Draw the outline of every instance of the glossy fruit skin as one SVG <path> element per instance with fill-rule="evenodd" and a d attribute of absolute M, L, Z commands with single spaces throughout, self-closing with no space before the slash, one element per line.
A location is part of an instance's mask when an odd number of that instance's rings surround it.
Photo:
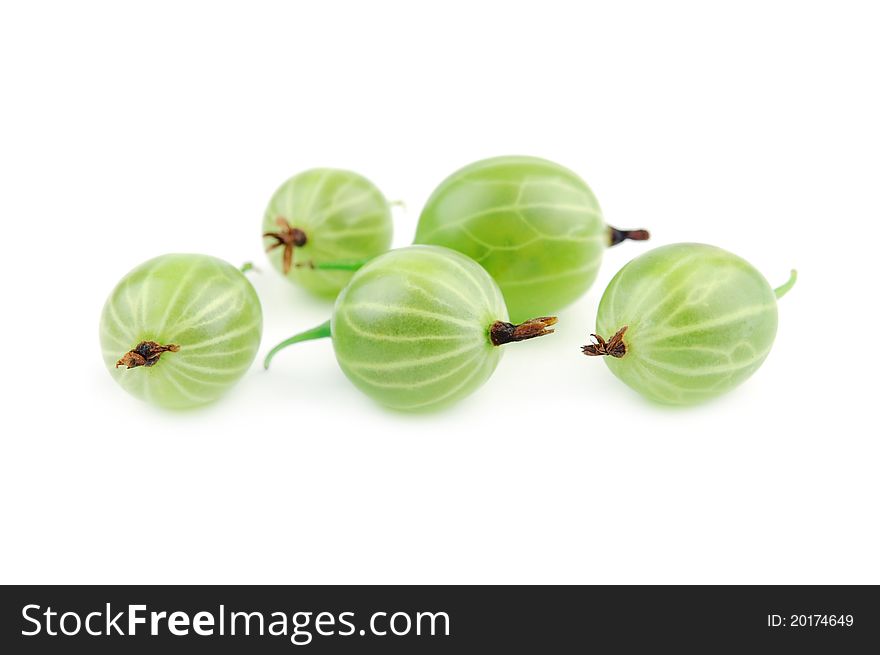
<path fill-rule="evenodd" d="M 476 162 L 457 171 L 441 183 L 430 197 L 420 217 L 414 243 L 446 246 L 467 255 L 482 265 L 500 286 L 513 321 L 518 322 L 534 316 L 550 314 L 580 297 L 595 280 L 605 249 L 610 245 L 608 230 L 594 194 L 584 181 L 567 168 L 540 158 L 520 156 L 504 156 Z"/>
<path fill-rule="evenodd" d="M 474 261 L 454 251 L 434 246 L 411 246 L 391 251 L 372 260 L 361 268 L 337 299 L 331 319 L 332 338 L 338 363 L 346 375 L 360 390 L 387 407 L 407 411 L 434 410 L 448 405 L 472 393 L 490 377 L 501 358 L 502 348 L 491 345 L 489 330 L 494 321 L 507 321 L 507 312 L 501 292 L 490 276 Z"/>
<path fill-rule="evenodd" d="M 103 308 L 100 324 L 100 338 L 105 365 L 116 382 L 134 396 L 166 408 L 188 408 L 212 402 L 218 398 L 242 377 L 251 365 L 260 344 L 262 329 L 262 312 L 259 300 L 249 281 L 238 269 L 215 257 L 196 254 L 168 254 L 149 260 L 128 273 L 113 290 Z M 121 356 L 144 341 L 180 345 L 179 351 L 163 353 L 155 365 L 128 369 L 115 366 Z"/>
<path fill-rule="evenodd" d="M 274 193 L 264 214 L 263 233 L 272 232 L 278 228 L 277 219 L 282 218 L 306 234 L 307 242 L 295 250 L 293 262 L 330 262 L 367 259 L 386 251 L 390 246 L 393 232 L 390 205 L 378 188 L 361 175 L 350 171 L 326 168 L 306 170 L 289 179 Z M 352 272 L 336 270 L 314 270 L 306 266 L 293 266 L 284 277 L 319 296 L 335 297 L 351 278 Z M 276 248 L 267 254 L 272 264 L 283 275 L 283 248 Z M 272 239 L 263 237 L 266 249 L 273 244 Z"/>
<path fill-rule="evenodd" d="M 741 384 L 759 368 L 771 349 L 776 334 L 778 316 L 776 296 L 765 278 L 745 260 L 720 248 L 703 244 L 683 243 L 656 248 L 629 262 L 613 277 L 600 302 L 597 319 L 597 334 L 607 338 L 624 326 L 629 326 L 624 337 L 627 353 L 621 358 L 603 357 L 611 371 L 628 385 L 649 399 L 668 404 L 692 404 L 717 396 Z"/>

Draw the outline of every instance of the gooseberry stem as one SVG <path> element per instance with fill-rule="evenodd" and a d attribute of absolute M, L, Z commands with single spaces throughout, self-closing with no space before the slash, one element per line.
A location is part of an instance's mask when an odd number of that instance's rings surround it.
<path fill-rule="evenodd" d="M 557 323 L 557 317 L 541 317 L 528 320 L 520 324 L 514 324 L 502 321 L 496 321 L 490 328 L 489 333 L 491 342 L 496 347 L 507 343 L 521 341 L 546 335 L 555 331 L 548 327 Z"/>
<path fill-rule="evenodd" d="M 241 265 L 240 270 L 242 273 L 246 273 L 252 270 L 256 270 L 256 269 L 253 263 L 249 261 L 248 261 L 246 262 L 245 262 Z"/>
<path fill-rule="evenodd" d="M 319 262 L 317 263 L 313 261 L 299 262 L 294 265 L 297 267 L 305 267 L 318 270 L 328 270 L 357 271 L 370 260 L 362 259 L 360 260 L 343 260 L 331 262 Z"/>
<path fill-rule="evenodd" d="M 795 269 L 791 269 L 790 277 L 786 283 L 779 287 L 773 290 L 777 299 L 781 299 L 795 284 L 797 280 L 797 272 Z"/>
<path fill-rule="evenodd" d="M 331 337 L 331 322 L 329 320 L 313 328 L 297 334 L 281 342 L 269 351 L 264 361 L 264 368 L 268 369 L 271 361 L 278 352 L 287 347 L 296 343 L 324 338 Z"/>
<path fill-rule="evenodd" d="M 626 230 L 622 230 L 608 225 L 610 244 L 609 248 L 627 240 L 642 241 L 650 239 L 650 234 L 646 229 Z"/>
<path fill-rule="evenodd" d="M 626 353 L 627 349 L 623 338 L 629 326 L 624 326 L 607 341 L 599 335 L 595 334 L 590 335 L 595 342 L 582 347 L 582 351 L 585 355 L 592 356 L 610 356 L 616 358 L 622 358 Z"/>

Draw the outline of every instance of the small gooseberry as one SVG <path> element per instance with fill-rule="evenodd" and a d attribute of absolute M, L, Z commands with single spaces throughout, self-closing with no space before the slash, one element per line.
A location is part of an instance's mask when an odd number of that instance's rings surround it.
<path fill-rule="evenodd" d="M 135 397 L 169 408 L 187 408 L 214 401 L 243 376 L 256 356 L 262 334 L 262 312 L 259 300 L 251 284 L 237 268 L 217 258 L 196 254 L 169 254 L 146 261 L 123 277 L 105 303 L 100 322 L 100 337 L 105 365 L 116 382 Z"/>
<path fill-rule="evenodd" d="M 314 265 L 327 261 L 367 259 L 387 250 L 391 244 L 392 228 L 390 205 L 377 187 L 364 177 L 350 171 L 323 168 L 307 170 L 287 180 L 273 195 L 265 212 L 263 223 L 263 239 L 271 264 L 289 280 L 318 295 L 334 297 L 347 283 L 353 273 L 345 270 L 326 270 Z"/>

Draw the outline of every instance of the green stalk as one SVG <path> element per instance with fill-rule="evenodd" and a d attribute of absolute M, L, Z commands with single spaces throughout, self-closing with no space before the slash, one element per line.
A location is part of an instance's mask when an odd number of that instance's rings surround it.
<path fill-rule="evenodd" d="M 357 271 L 370 260 L 368 259 L 361 259 L 359 260 L 342 260 L 331 262 L 308 262 L 297 264 L 297 266 L 320 270 L 330 270 Z"/>
<path fill-rule="evenodd" d="M 777 299 L 781 299 L 794 285 L 797 280 L 797 271 L 792 268 L 789 280 L 784 284 L 774 290 Z"/>
<path fill-rule="evenodd" d="M 264 368 L 268 369 L 271 361 L 278 352 L 287 347 L 293 344 L 305 341 L 331 337 L 331 321 L 329 320 L 313 328 L 297 334 L 283 341 L 270 350 L 264 361 Z"/>

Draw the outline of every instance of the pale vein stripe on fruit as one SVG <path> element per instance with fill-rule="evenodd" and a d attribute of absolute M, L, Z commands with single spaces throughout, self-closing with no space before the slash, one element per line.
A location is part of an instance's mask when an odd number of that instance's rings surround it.
<path fill-rule="evenodd" d="M 491 311 L 496 311 L 498 302 L 497 299 L 493 300 L 490 296 L 490 289 L 487 289 L 488 284 L 486 282 L 492 283 L 488 273 L 485 273 L 484 280 L 481 280 L 476 277 L 473 270 L 469 270 L 459 261 L 454 258 L 447 257 L 438 253 L 432 253 L 437 257 L 442 259 L 447 263 L 461 272 L 472 284 L 477 290 L 486 302 L 486 307 Z M 479 270 L 484 271 L 481 267 Z M 479 266 L 477 263 L 473 265 Z"/>
<path fill-rule="evenodd" d="M 683 398 L 682 389 L 672 384 L 644 366 L 638 359 L 635 363 L 641 379 L 643 389 L 650 389 L 650 394 L 672 403 L 680 402 Z M 671 390 L 672 396 L 667 392 L 660 393 L 660 388 L 665 388 Z"/>
<path fill-rule="evenodd" d="M 573 192 L 578 195 L 582 196 L 592 204 L 597 204 L 596 200 L 591 191 L 584 187 L 582 183 L 574 183 L 570 184 L 556 179 L 526 179 L 523 183 L 524 186 L 540 187 L 553 187 Z"/>
<path fill-rule="evenodd" d="M 653 279 L 651 283 L 646 285 L 639 296 L 634 300 L 628 303 L 630 310 L 628 314 L 634 317 L 640 316 L 640 311 L 645 302 L 657 292 L 669 276 L 684 266 L 694 261 L 698 257 L 695 253 L 683 258 L 674 263 L 669 269 L 652 273 Z M 617 283 L 622 284 L 625 277 L 637 268 L 632 265 L 626 265 Z M 695 271 L 691 271 L 688 275 L 693 275 Z M 622 314 L 621 312 L 615 312 L 618 316 Z M 699 267 L 694 269 L 699 272 Z"/>
<path fill-rule="evenodd" d="M 115 304 L 116 299 L 113 299 L 106 305 L 107 309 L 106 315 L 111 320 L 101 327 L 108 334 L 113 334 L 110 331 L 110 322 L 114 323 L 118 329 L 116 335 L 122 343 L 126 343 L 132 338 L 131 331 L 122 321 L 117 312 Z"/>
<path fill-rule="evenodd" d="M 215 323 L 229 320 L 244 312 L 248 303 L 247 299 L 240 297 L 243 295 L 235 290 L 231 290 L 228 293 L 232 298 L 222 311 L 214 312 L 207 315 L 205 319 L 197 323 L 193 323 L 193 319 L 177 327 L 173 333 L 177 335 L 187 331 L 196 330 L 202 330 Z M 200 317 L 205 315 L 203 311 Z"/>
<path fill-rule="evenodd" d="M 526 210 L 557 210 L 565 212 L 584 213 L 592 216 L 601 217 L 598 211 L 588 207 L 563 203 L 554 203 L 547 201 L 536 202 L 498 206 L 484 209 L 462 217 L 458 220 L 447 224 L 445 227 L 455 227 L 473 221 L 473 220 L 498 213 L 511 212 L 520 212 Z"/>
<path fill-rule="evenodd" d="M 266 220 L 271 222 L 274 229 L 275 224 L 275 219 L 279 216 L 289 219 L 293 219 L 290 213 L 294 208 L 294 204 L 297 199 L 297 187 L 302 186 L 301 178 L 289 181 L 283 185 L 284 191 L 283 193 L 273 197 L 270 206 L 267 210 Z M 269 215 L 270 211 L 272 215 Z"/>
<path fill-rule="evenodd" d="M 478 373 L 482 372 L 485 361 L 475 366 L 471 373 L 462 380 L 462 382 L 440 396 L 432 399 L 428 401 L 411 405 L 399 405 L 397 409 L 408 410 L 416 409 L 440 403 L 445 400 L 453 396 L 468 385 Z M 478 355 L 475 359 L 479 357 Z"/>
<path fill-rule="evenodd" d="M 595 262 L 585 266 L 568 270 L 563 272 L 538 276 L 534 276 L 524 280 L 504 281 L 498 281 L 505 288 L 519 286 L 525 286 L 563 278 L 581 274 L 597 269 L 601 262 Z"/>
<path fill-rule="evenodd" d="M 656 311 L 661 308 L 683 289 L 691 285 L 693 277 L 703 271 L 698 267 L 684 276 L 675 287 L 667 290 L 663 290 L 658 302 L 645 309 L 638 309 L 638 316 L 640 320 L 644 320 L 649 317 L 653 316 Z M 693 306 L 686 301 L 688 300 L 682 300 L 673 312 L 668 316 L 670 317 L 687 307 Z M 714 283 L 704 284 L 700 284 L 699 287 L 713 288 L 719 287 L 720 283 Z M 668 324 L 667 319 L 661 323 Z"/>
<path fill-rule="evenodd" d="M 457 350 L 433 355 L 404 360 L 378 362 L 350 361 L 346 361 L 347 365 L 358 370 L 377 371 L 385 371 L 402 370 L 434 364 L 456 358 L 481 348 L 481 344 L 477 343 Z"/>
<path fill-rule="evenodd" d="M 188 359 L 212 359 L 221 357 L 224 358 L 233 358 L 239 355 L 247 353 L 254 353 L 256 349 L 251 346 L 247 346 L 229 351 L 221 351 L 193 354 L 190 349 L 187 352 Z"/>
<path fill-rule="evenodd" d="M 413 283 L 409 274 L 406 278 L 401 280 L 403 287 L 410 295 L 408 302 L 438 309 L 440 311 L 446 311 L 452 315 L 457 315 L 461 317 L 464 314 L 472 316 L 475 314 L 472 302 L 462 307 L 447 300 L 420 284 Z"/>
<path fill-rule="evenodd" d="M 328 218 L 341 211 L 355 207 L 360 204 L 369 199 L 375 194 L 374 190 L 369 189 L 359 195 L 351 197 L 338 204 L 335 203 L 323 208 L 310 217 L 311 223 L 316 224 L 325 222 Z"/>
<path fill-rule="evenodd" d="M 190 370 L 194 373 L 210 375 L 225 375 L 236 376 L 245 370 L 250 367 L 250 362 L 241 362 L 233 367 L 219 367 L 205 366 L 194 364 L 184 360 L 184 358 L 178 357 L 173 360 L 174 366 Z"/>
<path fill-rule="evenodd" d="M 515 252 L 535 243 L 542 241 L 542 237 L 535 237 L 514 245 L 494 245 L 484 241 L 473 233 L 471 229 L 465 225 L 461 228 L 464 234 L 475 243 L 491 251 L 502 251 Z"/>
<path fill-rule="evenodd" d="M 125 346 L 121 346 L 117 349 L 102 348 L 102 354 L 107 364 L 115 364 L 120 358 L 123 355 L 130 350 L 130 347 Z"/>
<path fill-rule="evenodd" d="M 601 329 L 598 323 L 599 317 L 606 313 L 605 309 L 607 301 L 607 312 L 612 316 L 611 321 L 617 321 L 620 313 L 617 309 L 617 301 L 618 291 L 621 285 L 620 281 L 623 269 L 620 270 L 612 279 L 600 300 L 597 318 L 597 330 Z"/>
<path fill-rule="evenodd" d="M 196 394 L 182 386 L 177 377 L 177 372 L 169 368 L 167 368 L 163 371 L 165 379 L 169 381 L 183 396 L 199 404 L 206 403 L 214 400 L 214 396 L 203 396 Z"/>
<path fill-rule="evenodd" d="M 476 303 L 475 299 L 469 297 L 464 294 L 456 287 L 447 283 L 438 277 L 431 277 L 422 273 L 411 271 L 407 271 L 407 276 L 427 282 L 430 285 L 435 285 L 441 287 L 461 299 L 466 307 L 473 313 L 476 314 L 474 307 Z M 444 304 L 447 304 L 444 300 Z"/>
<path fill-rule="evenodd" d="M 313 217 L 312 213 L 315 208 L 315 203 L 321 191 L 322 191 L 331 172 L 330 170 L 324 170 L 314 185 L 314 189 L 306 209 L 303 214 L 304 217 L 311 222 Z"/>
<path fill-rule="evenodd" d="M 129 315 L 134 322 L 139 321 L 140 312 L 138 307 L 134 301 L 131 293 L 133 285 L 133 278 L 129 277 L 126 281 L 120 295 L 124 298 L 127 305 Z"/>
<path fill-rule="evenodd" d="M 589 236 L 580 236 L 575 233 L 584 231 L 588 226 L 580 225 L 576 225 L 568 230 L 565 234 L 557 235 L 548 234 L 539 229 L 533 223 L 534 220 L 524 215 L 519 211 L 515 211 L 516 215 L 526 224 L 530 227 L 535 234 L 542 239 L 554 241 L 563 241 L 579 243 L 607 240 L 607 234 L 600 234 Z"/>
<path fill-rule="evenodd" d="M 356 186 L 360 187 L 369 188 L 370 187 L 362 185 L 363 180 L 353 175 L 350 175 L 347 180 L 334 191 L 331 201 L 333 203 L 337 202 L 341 195 L 345 195 L 352 186 Z"/>
<path fill-rule="evenodd" d="M 569 205 L 555 205 L 549 202 L 542 202 L 540 203 L 531 203 L 524 205 L 511 205 L 496 207 L 479 211 L 461 218 L 459 220 L 438 225 L 426 235 L 421 238 L 421 242 L 433 240 L 437 235 L 446 230 L 455 229 L 465 229 L 463 226 L 478 218 L 497 213 L 508 212 L 514 213 L 519 218 L 524 221 L 529 228 L 536 231 L 530 220 L 525 219 L 520 213 L 523 209 L 562 209 L 565 211 L 587 211 L 599 218 L 601 218 L 600 214 L 595 214 L 587 209 Z"/>
<path fill-rule="evenodd" d="M 684 389 L 673 384 L 664 378 L 660 376 L 654 371 L 648 368 L 638 359 L 633 362 L 642 382 L 642 388 L 651 391 L 645 392 L 667 402 L 673 403 L 677 403 L 682 401 L 684 397 Z M 666 392 L 661 392 L 662 387 L 666 389 Z"/>
<path fill-rule="evenodd" d="M 212 323 L 238 313 L 243 310 L 246 302 L 241 296 L 241 289 L 229 288 L 201 307 L 198 312 L 188 317 L 186 321 L 174 326 L 173 334 L 178 335 L 186 331 L 199 329 Z M 201 320 L 208 316 L 208 320 Z"/>
<path fill-rule="evenodd" d="M 733 363 L 732 357 L 732 353 L 725 350 L 702 346 L 679 346 L 656 346 L 650 349 L 653 353 L 662 352 L 687 353 L 700 352 L 705 352 L 711 355 L 723 357 L 729 360 Z"/>
<path fill-rule="evenodd" d="M 435 384 L 455 375 L 472 364 L 480 358 L 481 353 L 476 353 L 474 356 L 466 360 L 457 366 L 440 375 L 424 379 L 417 382 L 392 382 L 378 381 L 364 374 L 359 369 L 349 369 L 348 372 L 364 382 L 376 388 L 391 389 L 410 389 L 421 388 Z"/>
<path fill-rule="evenodd" d="M 474 242 L 490 251 L 507 251 L 512 252 L 520 250 L 537 243 L 548 241 L 562 241 L 568 243 L 584 243 L 599 242 L 603 239 L 600 237 L 577 237 L 565 235 L 558 236 L 554 236 L 542 234 L 532 238 L 513 245 L 499 245 L 491 244 L 477 237 L 469 227 L 463 226 L 462 231 Z M 480 257 L 487 257 L 486 253 Z"/>
<path fill-rule="evenodd" d="M 355 237 L 362 237 L 377 234 L 383 231 L 383 226 L 376 224 L 377 225 L 357 228 L 352 228 L 341 230 L 325 230 L 320 233 L 320 239 L 324 239 L 333 241 L 337 241 Z M 365 220 L 365 217 L 360 217 L 359 220 Z"/>
<path fill-rule="evenodd" d="M 174 320 L 181 320 L 181 318 L 187 316 L 192 307 L 196 306 L 201 302 L 204 295 L 209 294 L 215 291 L 215 283 L 227 281 L 225 275 L 215 275 L 205 279 L 197 281 L 193 286 L 197 286 L 194 292 L 186 300 L 186 304 L 178 311 L 174 314 Z"/>
<path fill-rule="evenodd" d="M 459 177 L 453 178 L 450 182 L 460 181 L 464 180 L 469 184 L 473 184 L 477 186 L 501 186 L 516 187 L 520 189 L 524 187 L 553 187 L 565 190 L 582 197 L 591 204 L 596 204 L 596 200 L 590 191 L 579 185 L 569 184 L 563 183 L 557 180 L 551 180 L 532 177 L 532 179 L 527 178 L 523 180 L 495 180 L 474 178 L 469 175 L 464 175 Z"/>
<path fill-rule="evenodd" d="M 165 310 L 159 324 L 159 334 L 163 334 L 166 327 L 172 311 L 190 280 L 197 270 L 202 270 L 200 265 L 191 264 L 186 272 L 176 283 L 171 296 L 165 306 Z"/>
<path fill-rule="evenodd" d="M 193 342 L 179 344 L 182 350 L 185 346 L 188 352 L 216 346 L 218 344 L 235 339 L 238 337 L 246 335 L 256 328 L 257 324 L 256 321 L 246 325 L 209 339 Z"/>
<path fill-rule="evenodd" d="M 240 377 L 244 373 L 243 369 L 223 373 L 223 375 L 227 375 L 229 379 L 212 379 L 220 376 L 216 371 L 211 374 L 212 378 L 206 378 L 194 375 L 187 372 L 188 367 L 185 367 L 177 362 L 172 368 L 175 374 L 180 376 L 186 380 L 200 384 L 218 387 L 228 387 Z"/>
<path fill-rule="evenodd" d="M 730 275 L 720 279 L 716 279 L 709 283 L 695 287 L 689 292 L 689 298 L 691 293 L 698 289 L 704 292 L 700 300 L 696 302 L 686 299 L 680 300 L 674 311 L 666 313 L 663 317 L 662 325 L 670 325 L 673 318 L 688 310 L 699 307 L 704 304 L 706 298 L 720 288 L 730 280 Z M 685 287 L 691 283 L 690 276 L 676 287 L 666 292 L 665 297 L 653 306 L 646 310 L 640 312 L 640 318 L 648 317 L 652 316 Z"/>
<path fill-rule="evenodd" d="M 353 311 L 371 311 L 383 313 L 391 313 L 403 316 L 417 316 L 423 318 L 429 318 L 448 323 L 452 323 L 456 325 L 461 325 L 467 328 L 472 328 L 474 324 L 469 321 L 465 321 L 446 314 L 442 314 L 412 307 L 398 307 L 394 305 L 386 305 L 377 302 L 361 301 L 351 305 L 349 308 Z"/>
<path fill-rule="evenodd" d="M 753 306 L 728 314 L 723 315 L 700 323 L 695 323 L 678 328 L 649 328 L 642 332 L 640 337 L 642 345 L 661 342 L 671 337 L 722 327 L 745 319 L 755 317 L 777 308 L 775 304 Z M 651 335 L 654 338 L 646 338 Z"/>
<path fill-rule="evenodd" d="M 142 327 L 146 327 L 148 323 L 147 312 L 152 293 L 152 280 L 154 279 L 156 267 L 154 265 L 147 274 L 142 279 L 138 292 L 138 296 L 140 300 L 139 305 L 139 311 L 136 319 Z"/>
<path fill-rule="evenodd" d="M 761 354 L 746 362 L 733 363 L 726 365 L 722 365 L 685 367 L 669 364 L 640 354 L 640 359 L 648 366 L 666 371 L 687 377 L 702 377 L 712 375 L 717 375 L 732 374 L 740 371 L 760 364 L 767 356 L 770 350 L 768 349 Z"/>
<path fill-rule="evenodd" d="M 394 342 L 413 341 L 411 342 L 432 341 L 452 341 L 459 340 L 463 341 L 470 336 L 469 334 L 439 335 L 390 335 L 371 331 L 364 329 L 362 325 L 352 319 L 346 307 L 337 313 L 337 318 L 342 318 L 348 327 L 359 336 L 371 339 Z"/>

